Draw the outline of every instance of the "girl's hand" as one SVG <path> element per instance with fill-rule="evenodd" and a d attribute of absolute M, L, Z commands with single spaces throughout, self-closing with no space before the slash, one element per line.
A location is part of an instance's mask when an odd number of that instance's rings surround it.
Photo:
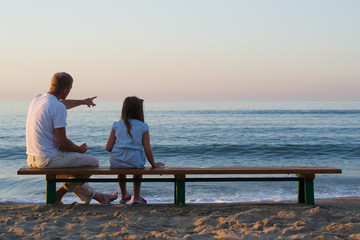
<path fill-rule="evenodd" d="M 161 167 L 165 166 L 165 164 L 161 162 L 156 162 L 152 167 L 152 168 Z"/>

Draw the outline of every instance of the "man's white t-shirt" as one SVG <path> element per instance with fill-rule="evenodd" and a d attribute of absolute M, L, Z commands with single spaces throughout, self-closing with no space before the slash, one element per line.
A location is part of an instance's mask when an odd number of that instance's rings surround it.
<path fill-rule="evenodd" d="M 61 128 L 66 126 L 67 111 L 65 105 L 58 100 L 55 96 L 51 94 L 46 93 L 37 95 L 30 104 L 28 114 L 26 125 L 26 146 L 27 148 L 26 152 L 28 155 L 44 157 L 49 157 L 53 156 L 59 151 L 59 147 L 56 142 L 54 131 L 55 128 Z"/>

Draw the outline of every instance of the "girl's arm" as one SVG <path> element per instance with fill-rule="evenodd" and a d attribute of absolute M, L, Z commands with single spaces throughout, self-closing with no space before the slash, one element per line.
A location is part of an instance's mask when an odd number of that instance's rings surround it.
<path fill-rule="evenodd" d="M 106 146 L 106 150 L 109 152 L 111 152 L 113 147 L 115 143 L 116 137 L 115 138 L 115 133 L 114 129 L 112 129 L 107 143 Z"/>
<path fill-rule="evenodd" d="M 154 159 L 150 144 L 150 136 L 149 131 L 146 131 L 143 135 L 143 145 L 145 153 L 146 156 L 149 162 L 153 168 L 158 167 L 164 166 L 166 165 L 161 162 L 155 162 Z"/>

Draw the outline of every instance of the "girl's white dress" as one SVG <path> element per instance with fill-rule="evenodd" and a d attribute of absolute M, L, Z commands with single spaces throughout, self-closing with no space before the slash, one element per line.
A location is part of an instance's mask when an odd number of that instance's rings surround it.
<path fill-rule="evenodd" d="M 132 127 L 130 131 L 133 137 L 133 142 L 130 136 L 127 132 L 127 129 L 123 120 L 121 121 L 114 122 L 112 128 L 115 132 L 116 140 L 112 150 L 110 154 L 110 168 L 144 168 L 146 160 L 143 150 L 142 139 L 144 133 L 150 129 L 147 124 L 138 120 L 132 119 L 130 120 Z"/>

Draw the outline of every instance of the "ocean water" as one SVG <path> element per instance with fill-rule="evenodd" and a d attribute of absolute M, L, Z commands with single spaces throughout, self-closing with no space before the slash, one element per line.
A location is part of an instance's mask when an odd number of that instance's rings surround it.
<path fill-rule="evenodd" d="M 151 144 L 156 161 L 161 161 L 170 166 L 241 166 L 308 165 L 337 167 L 343 169 L 343 174 L 317 175 L 314 183 L 315 191 L 315 198 L 343 197 L 360 196 L 360 101 L 329 102 L 223 101 L 145 101 L 145 120 L 150 128 Z M 19 168 L 26 165 L 25 125 L 28 106 L 30 101 L 0 101 L 0 202 L 16 202 L 45 203 L 45 176 L 18 176 L 16 173 Z M 292 201 L 297 199 L 297 182 L 219 182 L 205 183 L 186 183 L 186 202 L 241 202 L 264 201 Z M 80 144 L 86 142 L 89 147 L 88 153 L 98 157 L 101 165 L 109 165 L 108 154 L 105 147 L 113 122 L 120 118 L 122 101 L 96 101 L 97 107 L 90 109 L 82 106 L 68 111 L 67 135 L 74 142 Z M 151 203 L 173 203 L 173 183 L 143 183 L 141 193 Z M 97 191 L 110 193 L 120 189 L 116 183 L 90 183 Z M 69 193 L 64 198 L 64 203 L 80 202 L 73 194 Z M 132 184 L 128 182 L 128 190 L 132 192 Z"/>

